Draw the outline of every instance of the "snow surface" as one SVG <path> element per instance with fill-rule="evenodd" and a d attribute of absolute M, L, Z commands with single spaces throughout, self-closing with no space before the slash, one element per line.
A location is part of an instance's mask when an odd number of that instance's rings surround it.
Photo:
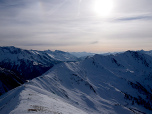
<path fill-rule="evenodd" d="M 86 114 L 86 113 L 79 109 L 65 102 L 59 98 L 55 95 L 39 88 L 34 86 L 30 86 L 25 84 L 24 86 L 16 88 L 16 89 L 8 93 L 8 95 L 4 97 L 5 96 L 1 96 L 4 98 L 0 99 L 2 103 L 1 102 L 0 113 L 3 114 L 26 114 L 30 113 L 43 114 L 49 113 L 50 114 Z"/>

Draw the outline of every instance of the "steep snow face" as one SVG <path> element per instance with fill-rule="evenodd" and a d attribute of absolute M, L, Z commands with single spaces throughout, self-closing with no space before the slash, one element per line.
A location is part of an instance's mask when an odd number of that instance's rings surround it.
<path fill-rule="evenodd" d="M 79 59 L 75 56 L 67 52 L 65 52 L 57 50 L 53 51 L 48 50 L 44 51 L 45 52 L 52 58 L 59 61 L 78 61 Z"/>
<path fill-rule="evenodd" d="M 152 82 L 151 84 L 152 78 L 152 57 L 145 54 L 140 53 L 131 51 L 127 51 L 127 52 L 120 54 L 105 56 L 96 55 L 92 58 L 89 58 L 84 61 L 84 64 L 88 64 L 85 66 L 88 67 L 87 70 L 89 67 L 88 73 L 91 81 L 95 81 L 94 84 L 94 85 L 98 84 L 102 85 L 101 87 L 104 87 L 104 83 L 103 86 L 102 84 L 100 83 L 104 81 L 109 84 L 113 87 L 118 90 L 123 94 L 124 94 L 124 98 L 128 101 L 126 101 L 128 106 L 133 104 L 137 104 L 147 109 L 152 110 L 152 104 L 151 100 L 152 96 Z M 112 74 L 110 75 L 103 72 L 99 73 L 98 74 L 97 69 L 101 70 L 99 71 L 105 70 Z M 89 68 L 91 65 L 94 66 L 94 70 L 92 72 L 93 67 Z M 95 70 L 96 70 L 96 72 L 94 72 Z M 99 82 L 95 82 L 98 81 L 100 81 Z M 108 77 L 111 76 L 113 77 Z M 103 78 L 98 78 L 101 77 Z M 98 80 L 103 80 L 101 81 Z M 100 94 L 101 90 L 99 93 Z"/>
<path fill-rule="evenodd" d="M 120 54 L 106 56 L 98 55 L 91 57 L 86 58 L 86 60 L 79 62 L 66 62 L 56 65 L 51 69 L 41 76 L 29 81 L 29 82 L 20 87 L 13 90 L 5 94 L 0 97 L 0 114 L 5 112 L 10 113 L 47 113 L 63 113 L 67 114 L 69 112 L 64 112 L 64 108 L 60 105 L 65 104 L 65 109 L 68 110 L 67 105 L 71 111 L 72 109 L 71 114 L 77 113 L 100 114 L 129 114 L 136 113 L 143 114 L 145 113 L 150 114 L 152 109 L 152 104 L 151 100 L 152 96 L 152 82 L 151 84 L 152 76 L 152 67 L 151 60 L 152 62 L 152 57 L 138 52 L 127 51 L 127 52 Z"/>

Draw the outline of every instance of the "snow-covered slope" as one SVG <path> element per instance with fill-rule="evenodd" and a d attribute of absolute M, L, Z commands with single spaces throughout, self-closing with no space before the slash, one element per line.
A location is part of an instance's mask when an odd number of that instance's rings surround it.
<path fill-rule="evenodd" d="M 43 114 L 80 114 L 88 114 L 83 111 L 65 102 L 65 100 L 45 90 L 43 90 L 35 86 L 34 86 L 26 84 L 23 86 L 21 86 L 9 92 L 2 96 L 1 95 L 0 104 L 0 113 L 3 114 L 26 114 L 30 113 Z"/>
<path fill-rule="evenodd" d="M 56 60 L 61 61 L 78 61 L 79 59 L 75 56 L 67 52 L 65 52 L 57 50 L 53 51 L 47 50 L 43 52 L 47 53 L 50 57 L 51 57 Z"/>
<path fill-rule="evenodd" d="M 41 76 L 29 81 L 29 82 L 5 94 L 0 97 L 0 113 L 8 114 L 9 113 L 13 114 L 24 113 L 47 113 L 68 114 L 67 110 L 72 114 L 79 113 L 79 114 L 83 113 L 94 114 L 131 114 L 135 113 L 142 114 L 152 114 L 152 82 L 152 57 L 138 52 L 128 51 L 120 54 L 106 56 L 98 55 L 91 57 L 86 58 L 84 61 L 78 62 L 66 62 L 56 65 L 51 69 Z"/>

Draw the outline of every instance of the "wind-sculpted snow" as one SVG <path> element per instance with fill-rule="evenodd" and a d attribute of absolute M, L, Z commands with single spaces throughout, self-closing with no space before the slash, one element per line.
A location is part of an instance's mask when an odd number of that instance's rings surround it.
<path fill-rule="evenodd" d="M 95 55 L 92 57 L 87 57 L 84 61 L 78 62 L 66 62 L 56 65 L 44 74 L 41 76 L 29 81 L 29 82 L 5 94 L 0 97 L 0 113 L 20 114 L 21 113 L 38 113 L 67 114 L 69 113 L 74 114 L 86 114 L 84 113 L 93 114 L 148 114 L 152 114 L 152 74 L 152 57 L 148 55 L 139 52 L 127 51 L 128 52 L 118 54 L 105 56 L 101 55 Z"/>
<path fill-rule="evenodd" d="M 24 86 L 20 87 L 17 88 L 12 91 L 8 92 L 5 96 L 1 96 L 0 103 L 0 113 L 3 114 L 26 114 L 30 113 L 43 114 L 80 114 L 88 114 L 83 111 L 67 103 L 61 98 L 45 90 L 43 90 L 35 86 L 25 84 Z"/>

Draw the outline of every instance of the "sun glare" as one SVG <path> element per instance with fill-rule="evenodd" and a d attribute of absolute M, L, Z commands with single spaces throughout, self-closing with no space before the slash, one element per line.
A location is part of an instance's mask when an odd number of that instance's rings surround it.
<path fill-rule="evenodd" d="M 113 5 L 113 1 L 111 0 L 97 0 L 95 1 L 94 10 L 95 12 L 98 16 L 105 17 L 109 16 L 111 11 L 112 11 Z"/>

